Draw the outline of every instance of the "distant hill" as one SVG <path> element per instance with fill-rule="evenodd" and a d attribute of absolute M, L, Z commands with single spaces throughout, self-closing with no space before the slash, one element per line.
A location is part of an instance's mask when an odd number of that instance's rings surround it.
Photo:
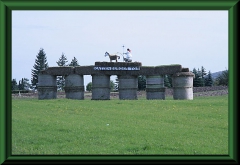
<path fill-rule="evenodd" d="M 222 74 L 223 71 L 217 71 L 219 72 L 210 73 L 212 74 L 212 78 L 215 80 L 220 74 Z"/>

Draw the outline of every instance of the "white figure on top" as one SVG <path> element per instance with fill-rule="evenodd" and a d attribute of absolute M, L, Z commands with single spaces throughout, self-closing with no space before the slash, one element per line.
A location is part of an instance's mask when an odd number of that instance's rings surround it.
<path fill-rule="evenodd" d="M 126 53 L 123 53 L 123 55 L 126 54 L 126 58 L 123 56 L 125 62 L 132 62 L 132 57 L 131 50 L 128 48 Z"/>

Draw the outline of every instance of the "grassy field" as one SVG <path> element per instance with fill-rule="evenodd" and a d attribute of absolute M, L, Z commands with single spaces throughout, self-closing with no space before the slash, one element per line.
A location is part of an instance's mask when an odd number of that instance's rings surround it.
<path fill-rule="evenodd" d="M 170 155 L 177 154 L 195 155 L 208 154 L 228 154 L 228 94 L 223 96 L 201 97 L 197 97 L 192 100 L 175 100 L 167 97 L 166 100 L 148 100 L 144 99 L 134 100 L 120 100 L 116 99 L 104 101 L 99 101 L 87 99 L 83 100 L 73 100 L 62 98 L 50 100 L 39 100 L 35 98 L 26 98 L 24 99 L 12 98 L 12 155 L 25 154 L 47 154 L 56 155 L 76 154 L 80 155 L 87 154 L 125 154 L 129 155 L 144 154 Z"/>

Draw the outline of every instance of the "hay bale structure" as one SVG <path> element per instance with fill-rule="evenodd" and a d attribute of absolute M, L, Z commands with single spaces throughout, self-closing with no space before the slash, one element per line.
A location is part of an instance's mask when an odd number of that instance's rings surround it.
<path fill-rule="evenodd" d="M 138 79 L 139 75 L 146 75 L 146 99 L 157 99 L 164 100 L 165 98 L 164 75 L 168 74 L 172 76 L 173 80 L 173 98 L 176 100 L 180 99 L 183 100 L 193 100 L 193 80 L 194 74 L 190 72 L 188 68 L 182 68 L 182 66 L 177 64 L 175 65 L 148 66 L 144 66 L 139 62 L 132 62 L 128 63 L 124 62 L 95 62 L 95 65 L 88 66 L 66 67 L 50 67 L 45 70 L 41 71 L 38 78 L 39 79 L 38 90 L 38 99 L 56 99 L 57 88 L 56 81 L 56 76 L 65 76 L 65 88 L 66 98 L 73 99 L 84 100 L 84 75 L 92 75 L 92 100 L 110 100 L 110 75 L 117 75 L 119 82 L 119 99 L 124 100 L 124 99 L 133 100 L 137 99 Z"/>

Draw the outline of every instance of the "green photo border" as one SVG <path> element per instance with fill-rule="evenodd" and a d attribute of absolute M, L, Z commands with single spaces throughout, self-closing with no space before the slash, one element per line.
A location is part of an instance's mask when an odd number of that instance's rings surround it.
<path fill-rule="evenodd" d="M 65 160 L 69 165 L 71 161 L 122 161 L 142 161 L 139 163 L 146 161 L 153 161 L 178 162 L 185 161 L 189 163 L 189 161 L 194 162 L 206 161 L 210 163 L 212 162 L 221 164 L 222 162 L 234 163 L 238 162 L 237 153 L 237 38 L 237 20 L 238 4 L 239 0 L 159 0 L 136 1 L 130 0 L 117 0 L 113 1 L 107 0 L 84 0 L 19 0 L 0 0 L 0 164 L 10 163 L 25 162 L 43 161 L 45 162 L 63 163 Z M 86 155 L 70 156 L 66 155 L 60 156 L 21 156 L 11 155 L 11 111 L 12 107 L 11 102 L 11 76 L 12 72 L 11 63 L 12 59 L 11 26 L 11 16 L 12 10 L 228 10 L 229 44 L 228 66 L 229 74 L 229 123 L 229 155 L 203 155 L 199 156 L 179 155 L 159 156 L 161 155 L 137 155 L 132 156 L 114 155 L 110 156 L 104 155 Z"/>

